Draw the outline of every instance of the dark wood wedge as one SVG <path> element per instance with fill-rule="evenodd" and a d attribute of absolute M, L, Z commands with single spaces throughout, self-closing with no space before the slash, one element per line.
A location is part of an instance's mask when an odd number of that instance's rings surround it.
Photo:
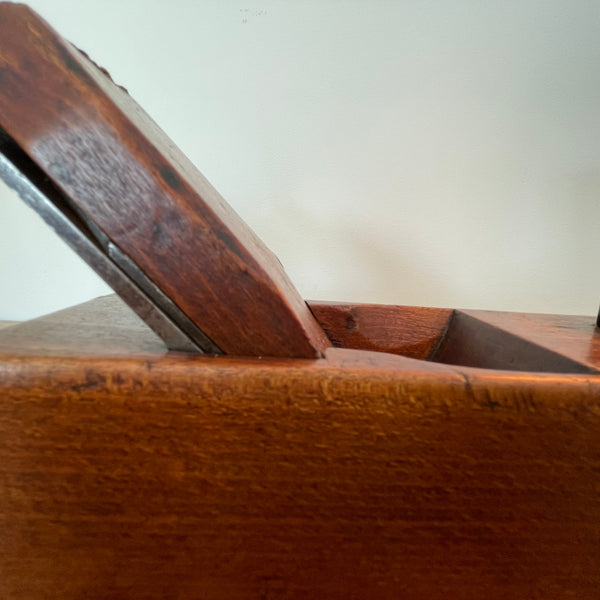
<path fill-rule="evenodd" d="M 106 72 L 66 41 L 28 7 L 9 3 L 0 3 L 0 124 L 7 136 L 25 152 L 58 189 L 114 263 L 126 273 L 144 278 L 146 289 L 154 287 L 208 337 L 216 351 L 237 355 L 319 358 L 330 343 L 282 269 L 282 265 L 201 174 L 122 88 L 114 83 Z"/>

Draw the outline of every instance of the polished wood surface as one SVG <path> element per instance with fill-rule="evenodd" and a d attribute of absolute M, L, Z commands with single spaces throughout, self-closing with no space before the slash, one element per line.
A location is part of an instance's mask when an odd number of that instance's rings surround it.
<path fill-rule="evenodd" d="M 2 339 L 27 323 L 0 332 L 0 466 L 0 597 L 25 599 L 59 598 L 376 598 L 490 598 L 595 599 L 600 588 L 600 436 L 600 375 L 505 371 L 441 364 L 373 351 L 333 348 L 320 360 L 207 357 L 169 353 L 132 331 L 145 326 L 106 299 L 53 316 L 51 337 L 62 329 L 64 339 L 78 338 L 71 349 L 35 348 L 32 338 L 1 345 Z M 370 323 L 369 308 L 338 304 L 340 323 L 351 313 Z M 558 338 L 580 329 L 577 318 L 563 317 Z M 599 347 L 596 335 L 574 333 L 582 348 Z M 390 347 L 402 345 L 399 332 L 391 334 Z M 392 307 L 398 321 L 404 307 Z M 372 307 L 375 316 L 387 308 Z M 107 311 L 115 317 L 106 324 Z"/>
<path fill-rule="evenodd" d="M 400 354 L 412 358 L 427 359 L 436 351 L 449 325 L 453 314 L 453 310 L 422 307 L 390 306 L 325 302 L 326 303 L 310 303 L 310 308 L 334 346 Z"/>
<path fill-rule="evenodd" d="M 64 40 L 27 6 L 0 2 L 0 125 L 67 196 L 70 203 L 94 221 L 97 228 L 146 274 L 224 353 L 237 355 L 319 357 L 329 342 L 285 274 L 279 262 L 187 159 L 120 86 L 115 85 L 107 74 Z"/>

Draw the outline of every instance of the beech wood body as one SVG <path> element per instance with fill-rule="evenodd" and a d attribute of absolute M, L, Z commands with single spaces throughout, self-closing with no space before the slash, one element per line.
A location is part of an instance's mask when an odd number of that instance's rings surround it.
<path fill-rule="evenodd" d="M 418 599 L 597 598 L 600 582 L 600 377 L 593 373 L 541 373 L 478 369 L 342 347 L 348 344 L 394 347 L 432 357 L 445 350 L 457 313 L 438 309 L 312 304 L 313 312 L 337 343 L 321 360 L 208 357 L 168 353 L 142 323 L 109 298 L 0 331 L 0 597 L 12 599 L 157 598 L 413 598 Z M 560 355 L 562 338 L 570 362 L 585 354 L 593 370 L 599 338 L 585 318 L 547 318 L 544 339 Z M 486 322 L 508 323 L 528 317 L 488 312 Z M 515 337 L 532 337 L 524 325 Z M 542 318 L 532 316 L 538 336 Z M 380 316 L 389 324 L 387 340 Z"/>

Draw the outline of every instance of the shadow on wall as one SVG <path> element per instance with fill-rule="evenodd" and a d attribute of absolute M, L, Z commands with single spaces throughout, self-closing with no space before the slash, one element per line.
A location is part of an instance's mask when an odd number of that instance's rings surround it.
<path fill-rule="evenodd" d="M 419 254 L 419 240 L 407 229 L 410 225 L 389 225 L 383 232 L 380 226 L 365 219 L 360 220 L 352 211 L 345 211 L 333 202 L 323 205 L 294 202 L 270 204 L 268 218 L 259 221 L 260 235 L 282 262 L 286 271 L 305 299 L 394 304 L 417 304 L 420 298 L 443 298 L 452 295 L 440 272 L 442 264 L 430 264 L 429 257 Z M 282 232 L 286 232 L 287 245 L 281 245 Z M 289 238 L 295 238 L 296 244 L 289 244 Z M 290 246 L 296 251 L 289 253 Z"/>

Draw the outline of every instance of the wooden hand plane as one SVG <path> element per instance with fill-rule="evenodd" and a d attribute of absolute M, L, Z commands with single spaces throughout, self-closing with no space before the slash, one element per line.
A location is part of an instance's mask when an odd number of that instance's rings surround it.
<path fill-rule="evenodd" d="M 76 598 L 308 598 L 339 599 L 598 598 L 600 582 L 600 340 L 593 318 L 340 303 L 305 303 L 273 255 L 132 99 L 101 69 L 25 6 L 0 2 L 0 174 L 113 288 L 118 294 L 0 330 L 0 597 L 9 599 Z"/>

